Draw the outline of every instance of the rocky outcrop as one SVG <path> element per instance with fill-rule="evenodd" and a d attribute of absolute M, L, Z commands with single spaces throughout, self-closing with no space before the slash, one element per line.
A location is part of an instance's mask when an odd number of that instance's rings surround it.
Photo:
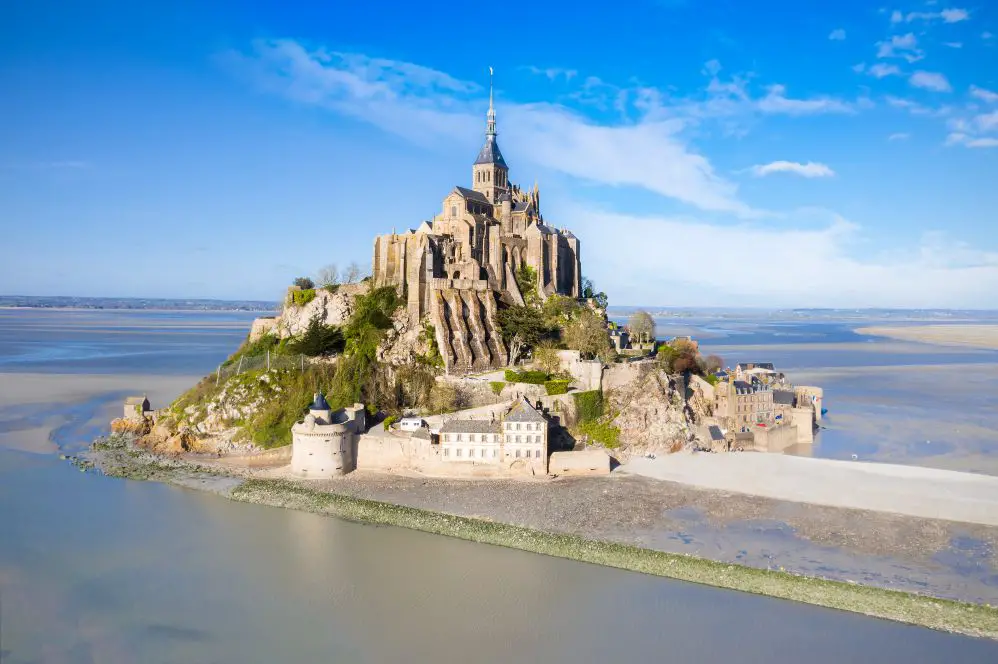
<path fill-rule="evenodd" d="M 620 440 L 630 453 L 669 452 L 689 445 L 694 431 L 684 411 L 683 397 L 674 380 L 666 373 L 652 366 L 646 366 L 626 385 L 620 387 L 609 394 L 611 407 L 617 415 L 612 423 L 620 429 Z"/>
<path fill-rule="evenodd" d="M 323 325 L 339 326 L 346 323 L 353 314 L 355 297 L 367 291 L 367 284 L 342 284 L 333 292 L 320 288 L 315 291 L 315 298 L 303 306 L 298 306 L 292 303 L 286 303 L 282 312 L 274 326 L 280 339 L 299 335 L 305 331 L 313 318 L 318 318 Z"/>
<path fill-rule="evenodd" d="M 138 419 L 133 417 L 128 418 L 118 418 L 111 421 L 110 426 L 112 433 L 125 433 L 137 436 L 142 436 L 148 433 L 151 427 L 151 421 L 147 418 Z"/>

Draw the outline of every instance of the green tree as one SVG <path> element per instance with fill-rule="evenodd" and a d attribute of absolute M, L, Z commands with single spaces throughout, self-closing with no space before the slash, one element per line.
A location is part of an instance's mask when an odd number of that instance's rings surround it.
<path fill-rule="evenodd" d="M 636 337 L 642 342 L 648 341 L 654 337 L 655 326 L 652 317 L 645 310 L 638 310 L 629 318 L 628 327 L 629 331 L 632 336 Z"/>
<path fill-rule="evenodd" d="M 541 311 L 533 307 L 514 305 L 498 310 L 498 321 L 504 341 L 509 344 L 515 336 L 519 336 L 525 346 L 532 349 L 544 338 L 550 335 L 551 331 L 547 324 Z"/>
<path fill-rule="evenodd" d="M 303 290 L 315 289 L 315 286 L 313 280 L 307 277 L 296 277 L 293 283 L 295 286 Z"/>
<path fill-rule="evenodd" d="M 612 359 L 614 352 L 605 323 L 601 316 L 591 309 L 583 309 L 578 318 L 569 325 L 564 331 L 564 341 L 569 348 L 579 350 L 584 357 L 595 357 L 605 361 Z"/>
<path fill-rule="evenodd" d="M 526 305 L 533 307 L 540 307 L 541 301 L 537 286 L 538 284 L 536 271 L 531 267 L 525 264 L 521 264 L 514 274 L 515 280 Z"/>
<path fill-rule="evenodd" d="M 311 319 L 304 333 L 288 345 L 293 352 L 303 354 L 311 357 L 332 355 L 342 352 L 345 344 L 343 334 L 339 328 L 322 324 L 320 315 L 315 315 Z"/>

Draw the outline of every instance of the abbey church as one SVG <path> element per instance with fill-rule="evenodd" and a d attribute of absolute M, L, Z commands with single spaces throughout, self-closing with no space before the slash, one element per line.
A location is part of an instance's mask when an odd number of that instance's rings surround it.
<path fill-rule="evenodd" d="M 514 276 L 523 265 L 534 269 L 538 297 L 545 299 L 554 293 L 578 299 L 581 289 L 581 267 L 579 241 L 571 232 L 546 225 L 540 210 L 540 195 L 537 186 L 525 191 L 509 181 L 507 165 L 498 146 L 492 87 L 484 143 L 471 169 L 471 188 L 456 186 L 443 200 L 440 213 L 405 233 L 381 235 L 375 239 L 372 274 L 376 286 L 394 285 L 401 290 L 413 323 L 428 315 L 434 327 L 437 342 L 448 370 L 469 371 L 505 366 L 508 354 L 496 324 L 496 314 L 499 304 L 522 305 L 525 300 Z"/>

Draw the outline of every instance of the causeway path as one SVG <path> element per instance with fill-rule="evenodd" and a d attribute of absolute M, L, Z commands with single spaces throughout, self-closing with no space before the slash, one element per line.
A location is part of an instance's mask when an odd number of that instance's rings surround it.
<path fill-rule="evenodd" d="M 662 455 L 655 459 L 633 458 L 615 472 L 637 475 L 699 487 L 811 504 L 879 511 L 918 517 L 998 526 L 998 477 L 979 474 L 894 464 L 820 459 L 785 455 L 746 452 L 725 454 L 685 453 Z"/>

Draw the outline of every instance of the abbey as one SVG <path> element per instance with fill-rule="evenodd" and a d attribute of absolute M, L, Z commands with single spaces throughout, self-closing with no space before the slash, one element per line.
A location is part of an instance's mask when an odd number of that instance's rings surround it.
<path fill-rule="evenodd" d="M 521 292 L 515 276 L 522 266 L 531 267 L 536 277 L 537 297 L 545 299 L 554 293 L 578 299 L 581 289 L 581 268 L 579 240 L 569 231 L 547 226 L 540 210 L 540 195 L 537 185 L 526 191 L 509 181 L 508 167 L 497 142 L 496 117 L 491 86 L 485 141 L 471 169 L 471 188 L 456 186 L 443 200 L 440 213 L 405 233 L 381 235 L 375 239 L 372 274 L 376 286 L 394 285 L 400 289 L 413 323 L 428 315 L 434 327 L 438 345 L 448 370 L 467 371 L 503 366 L 507 360 L 507 352 L 495 321 L 498 304 L 521 305 L 532 296 Z"/>

